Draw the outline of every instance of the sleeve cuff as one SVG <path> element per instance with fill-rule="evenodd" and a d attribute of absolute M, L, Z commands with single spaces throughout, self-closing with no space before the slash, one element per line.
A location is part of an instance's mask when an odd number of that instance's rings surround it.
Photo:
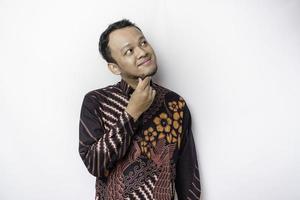
<path fill-rule="evenodd" d="M 135 132 L 139 127 L 141 123 L 141 116 L 136 120 L 138 121 L 134 121 L 134 119 L 125 109 L 124 111 L 124 115 L 125 117 L 128 121 L 132 127 L 134 131 Z"/>

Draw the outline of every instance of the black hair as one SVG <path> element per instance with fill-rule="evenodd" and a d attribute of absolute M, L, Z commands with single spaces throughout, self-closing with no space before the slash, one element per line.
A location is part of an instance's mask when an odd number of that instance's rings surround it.
<path fill-rule="evenodd" d="M 108 46 L 109 40 L 109 34 L 115 30 L 123 28 L 132 26 L 137 28 L 137 29 L 141 31 L 142 30 L 133 23 L 127 19 L 123 19 L 118 21 L 117 21 L 109 25 L 106 29 L 101 35 L 99 41 L 99 51 L 103 58 L 108 62 L 116 63 L 116 62 L 112 57 L 110 49 Z"/>

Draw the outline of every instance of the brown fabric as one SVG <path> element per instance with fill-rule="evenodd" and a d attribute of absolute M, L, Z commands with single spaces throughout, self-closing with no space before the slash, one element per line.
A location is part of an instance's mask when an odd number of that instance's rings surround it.
<path fill-rule="evenodd" d="M 157 91 L 155 99 L 149 109 L 140 116 L 138 120 L 134 122 L 133 117 L 125 111 L 127 105 L 130 97 L 134 89 L 122 79 L 118 83 L 88 92 L 84 97 L 81 109 L 79 128 L 79 153 L 87 169 L 92 175 L 96 177 L 96 190 L 95 199 L 100 200 L 113 199 L 111 200 L 128 199 L 170 200 L 174 198 L 174 193 L 176 189 L 179 200 L 192 199 L 200 199 L 201 190 L 199 172 L 196 152 L 193 135 L 191 127 L 191 117 L 189 109 L 184 99 L 176 93 L 157 84 L 151 81 L 151 86 Z"/>

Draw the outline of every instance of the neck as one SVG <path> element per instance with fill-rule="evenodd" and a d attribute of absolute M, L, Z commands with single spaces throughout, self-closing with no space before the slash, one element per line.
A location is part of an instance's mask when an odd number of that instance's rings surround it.
<path fill-rule="evenodd" d="M 136 89 L 137 86 L 139 81 L 137 80 L 139 79 L 131 79 L 122 77 L 123 80 L 129 85 L 133 88 Z"/>

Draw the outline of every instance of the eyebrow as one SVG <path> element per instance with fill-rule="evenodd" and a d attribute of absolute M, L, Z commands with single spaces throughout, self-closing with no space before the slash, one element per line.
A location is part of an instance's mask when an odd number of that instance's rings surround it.
<path fill-rule="evenodd" d="M 124 49 L 125 48 L 131 45 L 132 44 L 128 43 L 122 47 L 121 50 L 122 52 Z M 139 41 L 143 39 L 145 39 L 145 37 L 144 36 L 140 36 L 138 40 Z"/>

